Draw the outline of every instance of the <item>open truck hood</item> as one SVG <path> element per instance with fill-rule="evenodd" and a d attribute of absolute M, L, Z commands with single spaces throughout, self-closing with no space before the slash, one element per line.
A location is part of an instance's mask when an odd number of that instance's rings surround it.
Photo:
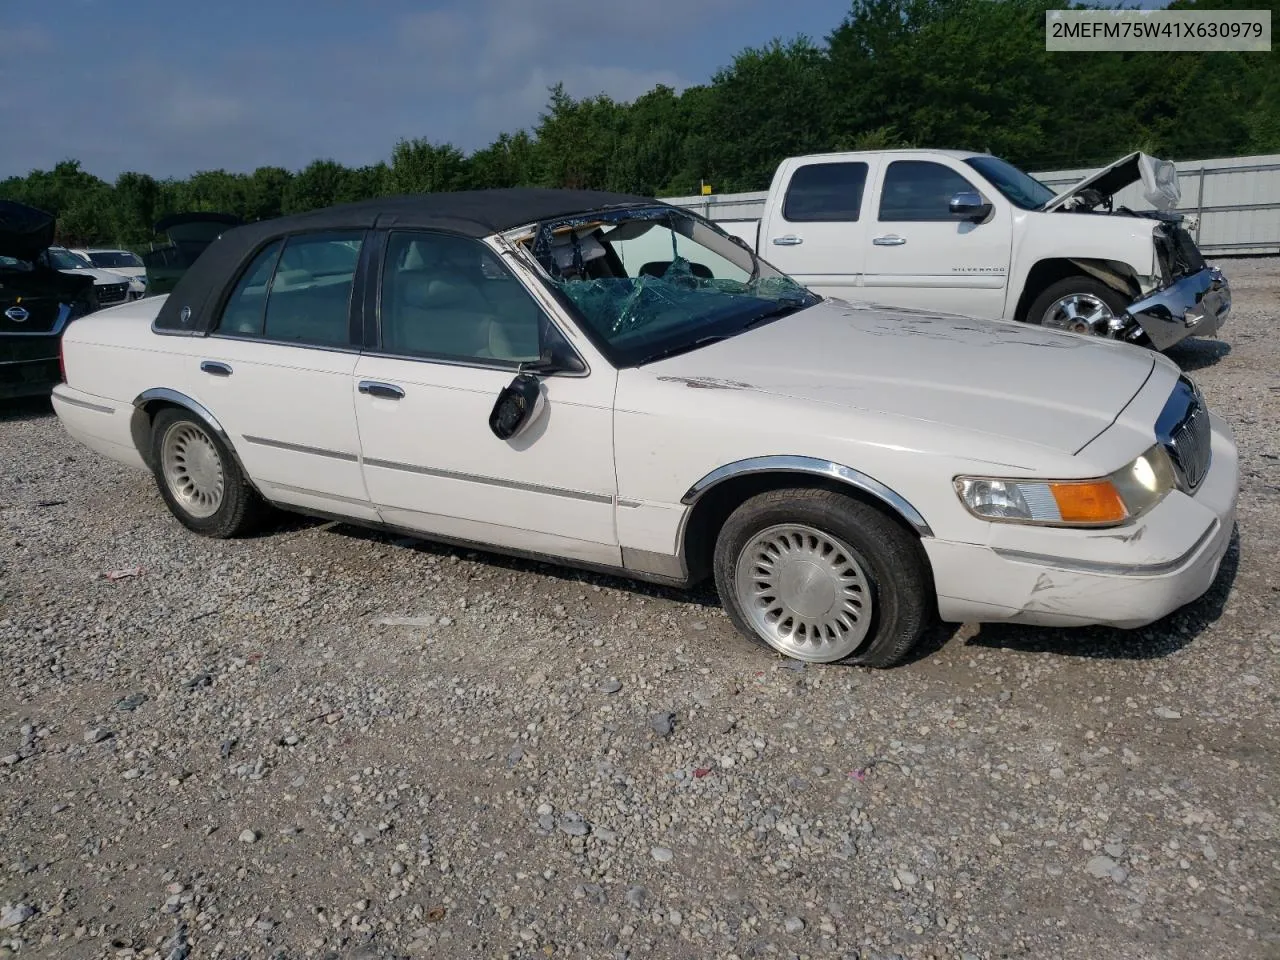
<path fill-rule="evenodd" d="M 1091 209 L 1140 179 L 1143 184 L 1145 199 L 1157 210 L 1165 212 L 1175 209 L 1180 199 L 1180 190 L 1175 166 L 1172 162 L 1158 159 L 1139 151 L 1135 151 L 1083 179 L 1055 197 L 1041 208 L 1046 212 L 1062 209 Z M 1086 196 L 1086 191 L 1095 192 L 1097 197 Z"/>

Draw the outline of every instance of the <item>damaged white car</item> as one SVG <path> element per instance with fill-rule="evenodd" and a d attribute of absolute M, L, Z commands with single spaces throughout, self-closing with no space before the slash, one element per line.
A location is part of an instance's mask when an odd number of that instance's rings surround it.
<path fill-rule="evenodd" d="M 791 658 L 889 667 L 909 655 L 933 620 L 1141 626 L 1202 595 L 1214 580 L 1233 531 L 1238 462 L 1230 430 L 1170 361 L 1145 349 L 1012 323 L 860 308 L 814 295 L 700 217 L 644 197 L 566 191 L 512 190 L 382 199 L 229 229 L 200 255 L 170 293 L 98 313 L 72 324 L 63 339 L 66 382 L 54 391 L 54 408 L 71 435 L 106 456 L 151 472 L 169 509 L 188 529 L 217 538 L 249 533 L 272 507 L 685 587 L 712 576 L 730 618 L 742 633 Z"/>

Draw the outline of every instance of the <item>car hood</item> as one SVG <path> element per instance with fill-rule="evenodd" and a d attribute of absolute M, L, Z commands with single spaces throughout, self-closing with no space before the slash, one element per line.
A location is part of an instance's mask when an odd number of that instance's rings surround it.
<path fill-rule="evenodd" d="M 126 276 L 102 269 L 101 268 L 83 268 L 59 270 L 64 274 L 75 276 L 91 277 L 96 284 L 114 284 L 128 282 L 130 278 Z"/>
<path fill-rule="evenodd" d="M 659 380 L 682 382 L 687 386 L 728 387 L 924 421 L 967 431 L 992 434 L 1074 455 L 1109 426 L 1149 378 L 1155 361 L 1147 351 L 1121 344 L 1007 321 L 988 321 L 890 308 L 875 308 L 833 299 L 730 338 L 642 368 Z"/>
<path fill-rule="evenodd" d="M 1180 197 L 1176 168 L 1172 162 L 1157 159 L 1144 153 L 1135 151 L 1081 180 L 1046 203 L 1041 209 L 1047 212 L 1063 208 L 1076 208 L 1082 201 L 1081 194 L 1087 190 L 1094 190 L 1102 198 L 1112 197 L 1121 190 L 1140 180 L 1143 184 L 1144 197 L 1156 210 L 1170 211 L 1177 207 Z M 1094 204 L 1084 199 L 1084 209 L 1090 209 Z"/>

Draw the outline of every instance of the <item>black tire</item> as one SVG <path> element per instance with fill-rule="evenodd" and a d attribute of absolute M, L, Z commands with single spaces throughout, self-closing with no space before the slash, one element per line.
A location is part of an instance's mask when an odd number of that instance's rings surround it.
<path fill-rule="evenodd" d="M 770 643 L 752 624 L 739 599 L 737 583 L 739 557 L 758 535 L 778 525 L 802 524 L 839 538 L 849 547 L 869 586 L 872 600 L 871 626 L 855 651 L 838 659 L 815 662 L 837 662 L 879 668 L 893 667 L 909 656 L 938 615 L 928 560 L 917 537 L 877 507 L 837 492 L 806 487 L 764 492 L 745 501 L 729 517 L 719 532 L 714 553 L 714 578 L 724 608 L 736 628 L 746 636 L 784 655 L 792 655 Z"/>
<path fill-rule="evenodd" d="M 1129 302 L 1124 295 L 1096 279 L 1082 275 L 1074 275 L 1052 283 L 1032 301 L 1024 318 L 1026 322 L 1036 325 L 1043 325 L 1044 316 L 1052 304 L 1065 297 L 1075 294 L 1079 294 L 1096 297 L 1106 305 L 1114 316 L 1120 316 L 1126 312 Z"/>
<path fill-rule="evenodd" d="M 269 512 L 269 507 L 247 481 L 226 444 L 205 422 L 185 409 L 169 407 L 160 411 L 153 420 L 151 434 L 151 460 L 154 476 L 161 495 L 172 514 L 189 530 L 208 537 L 224 539 L 247 535 L 259 529 Z M 166 436 L 183 426 L 193 428 L 208 440 L 216 454 L 222 473 L 222 494 L 216 510 L 207 516 L 195 515 L 175 494 L 165 476 L 163 450 Z"/>

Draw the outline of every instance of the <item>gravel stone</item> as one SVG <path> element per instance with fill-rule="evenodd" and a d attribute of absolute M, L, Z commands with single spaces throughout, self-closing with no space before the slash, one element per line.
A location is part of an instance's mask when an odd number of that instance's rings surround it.
<path fill-rule="evenodd" d="M 785 932 L 789 935 L 795 935 L 800 933 L 804 930 L 806 925 L 803 919 L 796 917 L 789 917 L 784 922 L 784 926 Z"/>
<path fill-rule="evenodd" d="M 675 723 L 675 713 L 668 711 L 660 711 L 651 714 L 649 718 L 649 723 L 650 727 L 654 733 L 661 737 L 670 737 L 674 731 Z"/>
<path fill-rule="evenodd" d="M 239 842 L 247 844 L 253 844 L 257 842 L 259 838 L 259 834 L 255 831 L 251 829 L 244 829 L 238 836 Z"/>
<path fill-rule="evenodd" d="M 653 859 L 660 863 L 667 863 L 671 861 L 674 855 L 672 850 L 668 848 L 659 846 L 651 847 L 650 853 Z"/>
<path fill-rule="evenodd" d="M 36 912 L 34 908 L 24 902 L 5 906 L 0 910 L 0 929 L 13 929 L 19 927 L 34 916 Z"/>

